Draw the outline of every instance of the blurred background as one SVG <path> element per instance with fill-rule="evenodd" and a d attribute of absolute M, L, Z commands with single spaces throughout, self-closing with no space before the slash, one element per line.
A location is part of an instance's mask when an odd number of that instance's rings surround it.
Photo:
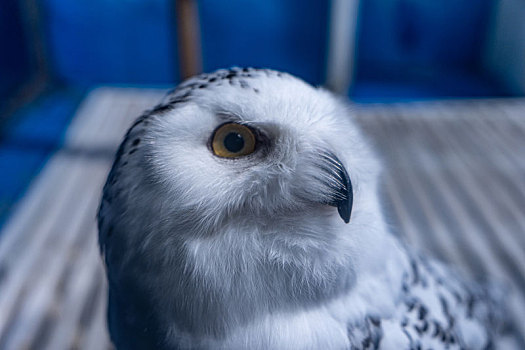
<path fill-rule="evenodd" d="M 399 235 L 422 251 L 452 263 L 471 277 L 503 279 L 515 291 L 511 318 L 518 321 L 524 313 L 525 267 L 525 63 L 525 2 L 521 0 L 362 0 L 237 0 L 223 1 L 201 0 L 1 0 L 0 5 L 0 315 L 0 349 L 37 348 L 103 348 L 108 346 L 104 322 L 105 284 L 96 247 L 95 213 L 102 185 L 123 132 L 143 110 L 154 105 L 167 90 L 191 74 L 239 65 L 282 70 L 348 97 L 355 106 L 356 119 L 372 139 L 386 165 L 383 194 L 391 223 Z"/>

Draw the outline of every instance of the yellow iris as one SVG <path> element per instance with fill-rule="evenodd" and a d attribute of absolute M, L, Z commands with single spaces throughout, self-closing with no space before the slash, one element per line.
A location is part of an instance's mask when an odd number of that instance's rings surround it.
<path fill-rule="evenodd" d="M 249 128 L 243 125 L 235 123 L 225 123 L 215 130 L 212 140 L 212 149 L 215 155 L 221 157 L 232 158 L 244 156 L 253 153 L 255 149 L 255 145 L 256 141 L 255 136 Z"/>

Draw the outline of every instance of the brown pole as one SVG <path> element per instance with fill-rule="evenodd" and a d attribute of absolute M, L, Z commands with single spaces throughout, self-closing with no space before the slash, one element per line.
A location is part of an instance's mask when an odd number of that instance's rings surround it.
<path fill-rule="evenodd" d="M 176 8 L 177 27 L 178 39 L 178 46 L 181 78 L 184 79 L 202 72 L 202 59 L 201 52 L 200 31 L 198 9 L 197 4 L 195 0 L 175 0 Z"/>

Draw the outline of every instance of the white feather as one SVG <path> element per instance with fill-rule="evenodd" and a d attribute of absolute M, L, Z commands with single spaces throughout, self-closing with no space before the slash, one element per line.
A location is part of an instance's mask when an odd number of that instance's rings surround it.
<path fill-rule="evenodd" d="M 380 320 L 380 345 L 386 348 L 404 348 L 413 345 L 400 323 L 409 313 L 404 306 L 408 295 L 403 289 L 413 260 L 385 226 L 377 193 L 379 163 L 352 118 L 351 107 L 327 91 L 314 88 L 291 76 L 273 71 L 234 69 L 197 77 L 184 83 L 164 101 L 167 107 L 149 113 L 128 132 L 107 183 L 99 215 L 100 241 L 106 262 L 110 289 L 110 328 L 113 340 L 119 348 L 140 348 L 146 346 L 161 348 L 257 349 L 340 349 L 363 346 L 373 316 Z M 215 129 L 226 120 L 235 120 L 264 131 L 271 139 L 271 146 L 265 154 L 236 160 L 218 158 L 210 151 L 209 140 Z M 354 200 L 351 222 L 347 225 L 340 219 L 335 208 L 321 203 L 327 195 L 326 184 L 319 180 L 319 154 L 327 149 L 340 159 L 352 180 Z M 445 324 L 437 295 L 440 287 L 431 282 L 427 289 L 414 284 L 409 294 L 427 302 L 429 311 Z M 470 320 L 459 328 L 466 340 L 484 328 Z M 486 342 L 480 337 L 471 349 Z"/>

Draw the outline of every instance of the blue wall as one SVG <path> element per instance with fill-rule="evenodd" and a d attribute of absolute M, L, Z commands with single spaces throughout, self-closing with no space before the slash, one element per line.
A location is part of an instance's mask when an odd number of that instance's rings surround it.
<path fill-rule="evenodd" d="M 171 0 L 79 0 L 75 1 L 53 0 L 43 0 L 42 5 L 52 64 L 56 76 L 67 83 L 80 84 L 124 83 L 139 84 L 166 84 L 178 81 L 178 68 L 174 20 L 175 14 Z M 328 8 L 328 2 L 313 0 L 232 0 L 226 1 L 198 0 L 201 20 L 204 69 L 208 71 L 233 65 L 267 67 L 286 70 L 298 75 L 313 83 L 323 82 Z"/>
<path fill-rule="evenodd" d="M 109 84 L 173 84 L 179 81 L 175 24 L 175 11 L 172 0 L 41 0 L 42 25 L 48 53 L 48 59 L 56 80 L 75 85 Z M 479 70 L 479 60 L 489 23 L 490 12 L 496 0 L 459 1 L 455 0 L 361 0 L 356 64 L 358 81 L 406 81 L 415 84 L 466 73 L 484 79 L 483 72 Z M 328 18 L 330 1 L 306 0 L 198 0 L 200 14 L 204 64 L 204 71 L 235 65 L 245 66 L 268 67 L 288 71 L 314 84 L 323 83 L 326 55 Z M 25 49 L 21 20 L 11 13 L 18 13 L 17 0 L 2 0 L 0 7 L 0 44 L 8 49 L 0 58 L 0 94 L 4 94 L 28 75 L 29 60 Z M 469 95 L 470 88 L 479 84 L 466 78 L 462 88 L 456 93 Z M 448 78 L 439 82 L 444 88 L 457 86 L 455 81 Z"/>
<path fill-rule="evenodd" d="M 0 59 L 0 110 L 6 98 L 14 92 L 24 81 L 28 80 L 31 73 L 30 60 L 28 52 L 27 42 L 23 28 L 23 23 L 18 0 L 0 0 L 0 46 L 1 50 Z"/>
<path fill-rule="evenodd" d="M 482 69 L 482 54 L 490 26 L 491 14 L 496 0 L 458 1 L 454 0 L 366 0 L 361 2 L 359 21 L 355 82 L 351 96 L 358 101 L 393 101 L 427 98 L 505 96 L 509 93 L 504 86 Z"/>
<path fill-rule="evenodd" d="M 361 2 L 357 60 L 358 72 L 365 76 L 377 76 L 387 74 L 398 75 L 416 74 L 426 69 L 478 70 L 484 42 L 489 29 L 490 14 L 495 0 L 482 0 L 468 1 L 446 0 L 366 0 Z"/>
<path fill-rule="evenodd" d="M 234 65 L 245 66 L 267 67 L 290 72 L 314 84 L 321 84 L 324 80 L 324 69 L 326 54 L 329 2 L 316 0 L 231 0 L 227 1 L 199 0 L 200 7 L 203 47 L 204 67 L 207 71 Z"/>
<path fill-rule="evenodd" d="M 169 0 L 121 0 L 117 1 L 99 0 L 77 0 L 73 1 L 55 0 L 42 0 L 42 7 L 50 51 L 51 64 L 57 78 L 67 83 L 76 84 L 98 84 L 113 83 L 136 84 L 168 84 L 178 79 L 177 66 L 176 43 L 172 28 L 174 16 Z"/>

